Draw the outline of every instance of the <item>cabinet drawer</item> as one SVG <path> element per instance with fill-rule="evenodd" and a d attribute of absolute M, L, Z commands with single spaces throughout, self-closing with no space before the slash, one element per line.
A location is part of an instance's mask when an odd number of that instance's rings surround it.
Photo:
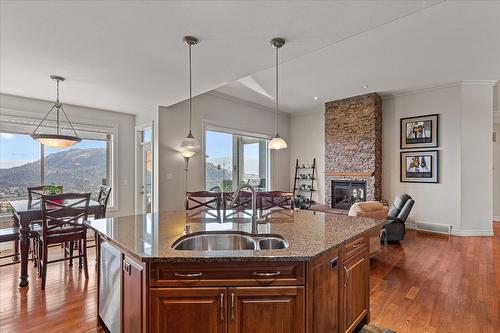
<path fill-rule="evenodd" d="M 304 262 L 250 262 L 228 263 L 195 263 L 150 263 L 150 286 L 217 286 L 248 285 L 252 286 L 265 285 L 304 285 Z"/>
<path fill-rule="evenodd" d="M 346 244 L 344 248 L 345 259 L 347 259 L 359 253 L 368 249 L 368 239 L 366 235 L 365 235 L 358 237 L 351 241 Z"/>

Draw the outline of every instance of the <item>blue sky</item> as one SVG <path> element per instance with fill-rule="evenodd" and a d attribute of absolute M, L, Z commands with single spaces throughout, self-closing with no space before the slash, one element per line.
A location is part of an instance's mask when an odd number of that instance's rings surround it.
<path fill-rule="evenodd" d="M 38 142 L 32 139 L 29 135 L 8 133 L 0 133 L 0 168 L 8 168 L 24 164 L 28 162 L 39 160 L 40 155 L 40 146 Z M 45 156 L 56 152 L 73 148 L 78 148 L 82 149 L 87 148 L 101 148 L 105 147 L 105 142 L 93 140 L 85 140 L 71 147 L 63 149 L 45 147 Z"/>
<path fill-rule="evenodd" d="M 223 158 L 232 162 L 232 134 L 212 131 L 206 131 L 206 135 L 205 139 L 207 159 L 217 163 Z M 246 164 L 245 167 L 245 173 L 258 173 L 259 148 L 258 144 L 251 144 L 249 145 L 245 145 L 244 151 Z"/>

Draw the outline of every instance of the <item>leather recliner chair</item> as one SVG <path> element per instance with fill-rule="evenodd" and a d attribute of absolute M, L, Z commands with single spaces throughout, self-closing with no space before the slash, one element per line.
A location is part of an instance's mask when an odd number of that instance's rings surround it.
<path fill-rule="evenodd" d="M 415 202 L 410 195 L 405 193 L 401 193 L 396 196 L 394 203 L 390 208 L 387 215 L 387 221 L 384 225 L 383 229 L 385 229 L 385 236 L 382 235 L 382 240 L 391 241 L 396 241 L 403 240 L 406 232 L 405 227 L 405 223 L 413 206 Z M 383 239 L 384 237 L 387 239 Z"/>

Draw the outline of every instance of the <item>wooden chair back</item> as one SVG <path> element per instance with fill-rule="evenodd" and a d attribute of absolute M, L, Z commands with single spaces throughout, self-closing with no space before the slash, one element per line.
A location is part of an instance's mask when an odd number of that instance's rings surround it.
<path fill-rule="evenodd" d="M 294 207 L 294 192 L 274 191 L 269 191 L 267 192 L 259 192 L 259 202 L 260 209 L 265 210 L 274 209 L 272 208 L 293 209 Z"/>
<path fill-rule="evenodd" d="M 106 212 L 108 203 L 110 196 L 111 191 L 111 187 L 104 185 L 100 185 L 99 193 L 97 201 L 98 201 L 101 207 L 101 213 L 100 218 L 105 218 L 106 216 Z"/>
<path fill-rule="evenodd" d="M 221 192 L 199 191 L 193 192 L 186 192 L 185 209 L 188 210 L 204 209 L 205 208 L 215 210 L 213 209 L 220 210 L 221 204 Z"/>
<path fill-rule="evenodd" d="M 239 212 L 247 213 L 244 210 L 252 210 L 252 193 L 247 191 L 240 191 L 236 200 L 233 206 L 229 207 L 228 205 L 232 200 L 234 192 L 224 192 L 223 205 L 224 217 L 229 217 Z M 256 195 L 257 199 L 257 209 L 259 203 L 258 196 L 261 194 L 258 191 Z M 228 213 L 227 210 L 233 210 L 233 213 Z"/>
<path fill-rule="evenodd" d="M 31 201 L 36 200 L 40 200 L 42 195 L 44 195 L 44 190 L 45 186 L 43 185 L 39 186 L 29 187 L 27 188 L 28 192 L 28 200 Z M 62 194 L 63 191 L 63 185 L 58 185 L 57 187 Z"/>
<path fill-rule="evenodd" d="M 185 207 L 186 211 L 194 211 L 194 214 L 188 215 L 191 217 L 203 211 L 217 218 L 221 217 L 220 216 L 221 204 L 221 199 L 222 195 L 220 192 L 202 191 L 197 191 L 193 192 L 186 192 L 185 203 Z M 213 214 L 212 210 L 216 210 L 216 214 Z"/>
<path fill-rule="evenodd" d="M 48 238 L 58 236 L 62 238 L 65 236 L 77 236 L 86 232 L 86 227 L 83 222 L 88 219 L 88 209 L 90 198 L 90 193 L 81 194 L 79 193 L 67 193 L 55 195 L 42 195 L 41 199 L 42 211 L 42 237 L 45 243 Z"/>

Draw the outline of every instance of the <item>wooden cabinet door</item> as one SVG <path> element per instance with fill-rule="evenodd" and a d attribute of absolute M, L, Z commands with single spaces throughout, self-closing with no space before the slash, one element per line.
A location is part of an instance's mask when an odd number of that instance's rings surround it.
<path fill-rule="evenodd" d="M 349 333 L 353 331 L 360 322 L 363 321 L 368 314 L 369 308 L 369 260 L 367 251 L 364 251 L 345 261 L 343 266 L 344 272 L 342 281 L 343 283 L 343 315 L 344 331 Z"/>
<path fill-rule="evenodd" d="M 143 291 L 144 273 L 143 266 L 126 257 L 125 258 L 122 263 L 123 288 L 122 301 L 122 319 L 123 317 L 122 330 L 123 333 L 136 333 L 145 332 L 145 326 L 143 329 L 143 320 L 142 316 L 143 312 Z"/>
<path fill-rule="evenodd" d="M 228 288 L 228 309 L 229 333 L 301 333 L 305 331 L 304 287 L 276 287 L 250 287 Z"/>
<path fill-rule="evenodd" d="M 194 332 L 219 333 L 226 333 L 227 327 L 226 288 L 150 288 L 150 332 L 175 333 L 190 333 Z"/>
<path fill-rule="evenodd" d="M 307 332 L 314 333 L 322 333 L 326 332 L 333 333 L 338 333 L 341 326 L 339 319 L 339 304 L 340 300 L 339 293 L 339 271 L 341 267 L 338 252 L 336 251 L 319 258 L 313 262 L 309 263 L 308 274 L 309 283 L 307 289 L 308 296 L 307 315 Z"/>

